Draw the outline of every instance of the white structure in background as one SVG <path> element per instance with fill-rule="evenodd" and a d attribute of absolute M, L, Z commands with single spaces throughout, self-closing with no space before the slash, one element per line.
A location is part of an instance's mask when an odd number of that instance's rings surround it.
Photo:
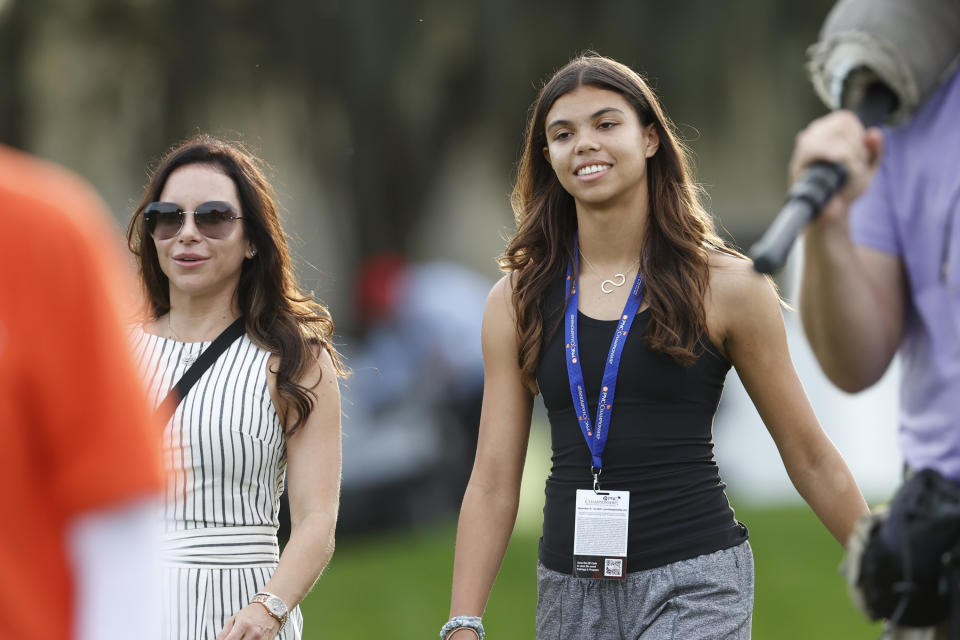
<path fill-rule="evenodd" d="M 899 379 L 899 365 L 897 360 L 881 380 L 867 391 L 853 395 L 838 390 L 824 375 L 804 335 L 798 312 L 785 311 L 789 348 L 798 373 L 824 430 L 841 452 L 870 504 L 887 501 L 899 484 L 902 468 L 902 461 L 897 442 Z M 754 503 L 770 503 L 802 500 L 790 482 L 776 448 L 735 371 L 730 370 L 714 428 L 716 457 L 729 494 L 737 499 Z M 801 251 L 796 250 L 788 263 L 789 282 L 797 284 Z"/>

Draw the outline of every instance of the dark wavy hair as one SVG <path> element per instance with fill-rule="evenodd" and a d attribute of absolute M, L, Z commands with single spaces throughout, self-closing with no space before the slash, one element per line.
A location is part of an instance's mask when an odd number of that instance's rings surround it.
<path fill-rule="evenodd" d="M 246 332 L 257 345 L 280 357 L 276 372 L 278 391 L 293 414 L 283 416 L 288 437 L 300 427 L 312 409 L 315 398 L 312 389 L 296 382 L 306 371 L 317 346 L 328 351 L 338 376 L 347 374 L 342 360 L 332 341 L 334 324 L 328 309 L 300 290 L 296 281 L 284 232 L 280 224 L 274 193 L 261 168 L 261 161 L 238 144 L 230 143 L 206 134 L 199 134 L 177 145 L 165 154 L 151 174 L 143 195 L 133 214 L 127 229 L 128 246 L 137 259 L 141 285 L 145 294 L 148 313 L 157 318 L 170 311 L 169 283 L 159 264 L 155 245 L 145 229 L 143 213 L 148 204 L 158 199 L 169 177 L 176 169 L 189 165 L 207 165 L 219 169 L 234 182 L 239 196 L 247 237 L 257 251 L 256 258 L 244 260 L 236 295 L 238 305 L 245 319 Z"/>
<path fill-rule="evenodd" d="M 700 203 L 701 189 L 691 179 L 691 154 L 681 142 L 651 89 L 639 74 L 620 62 L 589 52 L 576 57 L 554 74 L 542 87 L 529 112 L 524 144 L 511 199 L 517 230 L 499 261 L 502 270 L 513 273 L 513 306 L 518 331 L 519 363 L 524 384 L 536 394 L 536 371 L 544 335 L 542 300 L 547 289 L 559 278 L 572 258 L 577 222 L 574 199 L 561 185 L 542 151 L 547 145 L 545 119 L 556 99 L 586 85 L 619 93 L 634 108 L 643 126 L 653 125 L 659 137 L 659 148 L 647 162 L 650 211 L 642 248 L 638 247 L 651 319 L 644 336 L 651 348 L 668 354 L 685 366 L 694 363 L 705 326 L 704 298 L 709 284 L 709 251 L 713 249 L 737 256 L 716 233 L 712 219 Z"/>

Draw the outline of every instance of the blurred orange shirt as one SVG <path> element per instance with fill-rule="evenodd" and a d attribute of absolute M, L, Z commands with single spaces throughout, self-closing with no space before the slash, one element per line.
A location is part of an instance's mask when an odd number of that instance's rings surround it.
<path fill-rule="evenodd" d="M 0 485 L 3 497 L 0 539 L 0 637 L 63 640 L 73 635 L 72 576 L 65 542 L 68 525 L 73 517 L 160 493 L 162 478 L 159 449 L 160 429 L 146 403 L 144 391 L 130 354 L 123 305 L 132 290 L 127 265 L 122 261 L 118 233 L 107 220 L 102 203 L 89 186 L 74 175 L 0 145 Z M 117 593 L 117 607 L 124 606 L 123 593 Z"/>

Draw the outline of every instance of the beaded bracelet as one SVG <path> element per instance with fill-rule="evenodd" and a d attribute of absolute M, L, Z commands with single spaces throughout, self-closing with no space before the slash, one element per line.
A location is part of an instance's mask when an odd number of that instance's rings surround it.
<path fill-rule="evenodd" d="M 446 640 L 447 636 L 454 631 L 463 628 L 469 629 L 475 633 L 478 640 L 484 640 L 485 636 L 484 628 L 480 617 L 470 616 L 455 616 L 442 626 L 440 633 L 441 640 Z"/>

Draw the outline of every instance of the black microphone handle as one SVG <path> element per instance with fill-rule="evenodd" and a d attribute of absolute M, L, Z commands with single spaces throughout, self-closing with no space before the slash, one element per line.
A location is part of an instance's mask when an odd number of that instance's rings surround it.
<path fill-rule="evenodd" d="M 841 188 L 847 176 L 847 171 L 842 165 L 828 162 L 818 162 L 809 166 L 791 188 L 787 196 L 787 201 L 770 226 L 758 242 L 751 247 L 750 255 L 754 262 L 755 271 L 765 274 L 773 274 L 784 265 L 795 240 L 808 224 L 813 221 L 819 212 L 834 193 Z"/>
<path fill-rule="evenodd" d="M 772 274 L 782 268 L 796 239 L 806 226 L 815 219 L 823 207 L 843 185 L 847 176 L 847 171 L 842 165 L 828 162 L 817 162 L 808 167 L 790 189 L 787 195 L 787 201 L 770 226 L 758 242 L 751 247 L 749 254 L 754 263 L 755 270 L 764 274 Z M 853 110 L 866 127 L 878 125 L 897 108 L 897 96 L 884 84 L 877 82 L 868 87 Z"/>

